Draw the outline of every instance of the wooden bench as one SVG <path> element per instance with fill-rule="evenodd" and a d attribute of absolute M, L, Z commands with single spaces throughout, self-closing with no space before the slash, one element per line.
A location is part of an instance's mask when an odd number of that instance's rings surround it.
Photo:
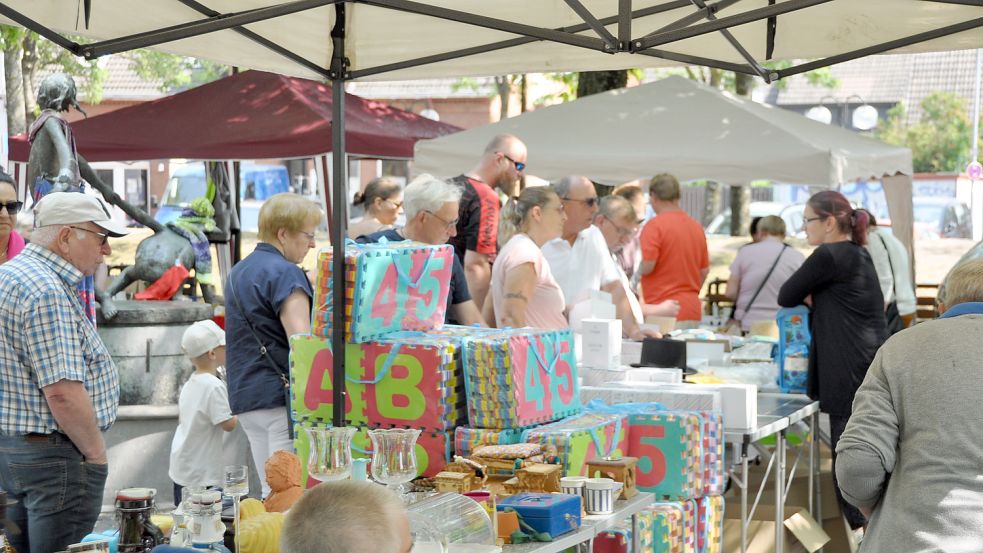
<path fill-rule="evenodd" d="M 713 314 L 713 306 L 717 306 L 718 312 L 722 312 L 726 308 L 733 309 L 735 303 L 725 295 L 727 280 L 719 278 L 717 278 L 707 284 L 707 293 L 703 298 L 705 314 Z"/>
<path fill-rule="evenodd" d="M 916 317 L 918 321 L 934 319 L 938 316 L 936 305 L 936 299 L 938 295 L 939 284 L 918 283 L 915 290 L 916 296 Z"/>

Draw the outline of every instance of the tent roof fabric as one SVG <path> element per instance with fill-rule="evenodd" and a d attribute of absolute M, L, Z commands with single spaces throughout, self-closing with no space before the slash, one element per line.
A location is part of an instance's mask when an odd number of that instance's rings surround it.
<path fill-rule="evenodd" d="M 247 159 L 307 157 L 331 152 L 332 85 L 258 71 L 247 71 L 170 96 L 73 123 L 79 151 L 90 161 L 119 161 L 176 158 L 203 159 Z M 437 137 L 457 131 L 457 127 L 431 120 L 386 104 L 347 94 L 345 103 L 346 149 L 349 154 L 385 158 L 411 158 L 416 139 Z M 11 139 L 11 160 L 26 162 L 30 147 L 22 135 Z"/>
<path fill-rule="evenodd" d="M 707 178 L 734 185 L 762 178 L 791 183 L 831 186 L 857 179 L 912 173 L 910 150 L 873 140 L 844 129 L 812 121 L 796 113 L 758 103 L 723 92 L 682 77 L 670 77 L 654 83 L 597 94 L 567 103 L 540 109 L 490 125 L 431 140 L 419 141 L 416 146 L 415 170 L 444 175 L 454 175 L 470 168 L 489 140 L 497 134 L 510 133 L 522 139 L 529 148 L 527 173 L 551 180 L 570 174 L 582 174 L 600 183 L 615 184 L 667 171 L 684 180 Z"/>
<path fill-rule="evenodd" d="M 638 55 L 624 51 L 605 53 L 602 40 L 566 0 L 430 0 L 424 3 L 405 0 L 373 0 L 369 2 L 346 2 L 346 52 L 353 76 L 360 79 L 389 80 L 544 72 L 599 70 L 700 63 L 682 55 L 751 67 L 724 35 L 716 31 L 662 43 Z M 909 0 L 784 0 L 772 6 L 773 0 L 744 0 L 737 2 L 716 2 L 715 18 L 721 20 L 759 9 L 804 8 L 732 27 L 729 31 L 755 60 L 806 60 L 838 55 L 955 25 L 964 25 L 961 32 L 890 50 L 894 52 L 935 51 L 975 48 L 983 45 L 983 7 L 970 5 L 965 0 L 939 1 Z M 225 15 L 272 7 L 293 12 L 242 26 L 307 61 L 305 65 L 231 29 L 186 38 L 170 35 L 156 48 L 168 52 L 308 78 L 325 78 L 331 60 L 332 42 L 328 32 L 335 26 L 335 6 L 326 1 L 250 0 L 208 0 L 206 9 Z M 90 24 L 85 26 L 75 4 L 67 10 L 65 0 L 5 0 L 4 7 L 60 33 L 80 35 L 99 42 L 208 19 L 188 2 L 176 0 L 102 0 L 92 2 Z M 618 23 L 620 0 L 580 0 L 577 4 L 603 23 L 621 50 L 633 48 L 649 34 L 707 24 L 693 1 L 632 0 L 627 4 L 637 17 L 630 20 L 629 37 L 622 36 Z M 469 56 L 434 59 L 415 67 L 391 68 L 391 64 L 472 48 Z M 115 51 L 145 46 L 140 41 L 127 41 Z M 541 40 L 558 36 L 578 45 Z M 774 21 L 773 40 L 769 40 L 769 22 Z M 582 31 L 552 33 L 574 27 Z M 492 49 L 487 45 L 513 40 Z M 0 22 L 13 22 L 9 13 Z"/>

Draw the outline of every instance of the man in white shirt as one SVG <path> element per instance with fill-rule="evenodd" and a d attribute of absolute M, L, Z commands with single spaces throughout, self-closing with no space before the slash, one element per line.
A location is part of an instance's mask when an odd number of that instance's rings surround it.
<path fill-rule="evenodd" d="M 599 202 L 593 183 L 584 176 L 567 176 L 552 186 L 562 201 L 567 216 L 562 236 L 543 245 L 543 253 L 550 265 L 551 270 L 567 300 L 567 309 L 589 298 L 590 290 L 598 290 L 610 293 L 625 335 L 633 339 L 640 340 L 646 335 L 641 329 L 633 313 L 620 279 L 618 270 L 600 230 L 591 224 L 598 210 Z"/>
<path fill-rule="evenodd" d="M 909 326 L 917 309 L 915 292 L 912 283 L 909 255 L 902 242 L 894 236 L 890 229 L 879 227 L 873 215 L 868 211 L 870 222 L 867 248 L 875 267 L 886 307 L 892 302 L 896 302 L 898 311 L 903 323 L 902 329 Z M 894 332 L 900 329 L 889 329 Z"/>

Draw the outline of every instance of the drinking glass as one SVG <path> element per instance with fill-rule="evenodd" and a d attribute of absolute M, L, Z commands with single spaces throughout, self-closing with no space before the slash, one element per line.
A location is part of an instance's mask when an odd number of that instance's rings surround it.
<path fill-rule="evenodd" d="M 322 482 L 345 479 L 350 476 L 352 471 L 351 440 L 357 429 L 353 427 L 304 427 L 308 437 L 310 452 L 308 463 L 308 475 Z"/>
<path fill-rule="evenodd" d="M 417 429 L 395 429 L 377 429 L 367 431 L 373 446 L 371 469 L 372 477 L 378 482 L 384 484 L 396 493 L 402 495 L 405 491 L 403 485 L 417 476 L 417 467 L 415 449 L 417 439 L 421 431 Z"/>
<path fill-rule="evenodd" d="M 244 465 L 232 465 L 224 467 L 224 487 L 223 492 L 227 495 L 233 497 L 234 503 L 234 520 L 235 528 L 237 533 L 240 526 L 239 514 L 239 502 L 241 497 L 248 494 L 249 489 L 248 478 L 248 467 Z M 235 552 L 239 553 L 239 536 L 236 534 L 235 545 Z"/>

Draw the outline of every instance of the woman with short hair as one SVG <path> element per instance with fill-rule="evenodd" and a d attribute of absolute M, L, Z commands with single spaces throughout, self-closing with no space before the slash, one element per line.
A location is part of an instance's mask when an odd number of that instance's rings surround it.
<path fill-rule="evenodd" d="M 315 243 L 315 230 L 321 223 L 322 211 L 315 202 L 290 192 L 273 196 L 263 204 L 259 214 L 259 242 L 253 252 L 233 267 L 225 286 L 228 391 L 232 413 L 239 416 L 239 421 L 249 440 L 255 466 L 262 483 L 264 496 L 269 493 L 264 467 L 267 459 L 277 450 L 293 451 L 285 390 L 289 377 L 289 335 L 310 333 L 313 290 L 306 274 L 299 266 Z"/>
<path fill-rule="evenodd" d="M 785 282 L 802 264 L 805 258 L 800 252 L 784 243 L 786 229 L 784 221 L 779 217 L 771 215 L 761 218 L 758 222 L 757 233 L 759 241 L 742 246 L 730 267 L 730 275 L 726 290 L 726 296 L 735 302 L 734 307 L 733 319 L 739 322 L 743 331 L 749 331 L 753 322 L 760 321 L 774 321 L 779 307 L 777 299 L 780 288 Z"/>
<path fill-rule="evenodd" d="M 17 215 L 24 204 L 18 200 L 17 188 L 11 176 L 4 172 L 0 171 L 0 265 L 11 259 L 23 250 L 25 242 L 22 236 L 16 231 Z"/>

